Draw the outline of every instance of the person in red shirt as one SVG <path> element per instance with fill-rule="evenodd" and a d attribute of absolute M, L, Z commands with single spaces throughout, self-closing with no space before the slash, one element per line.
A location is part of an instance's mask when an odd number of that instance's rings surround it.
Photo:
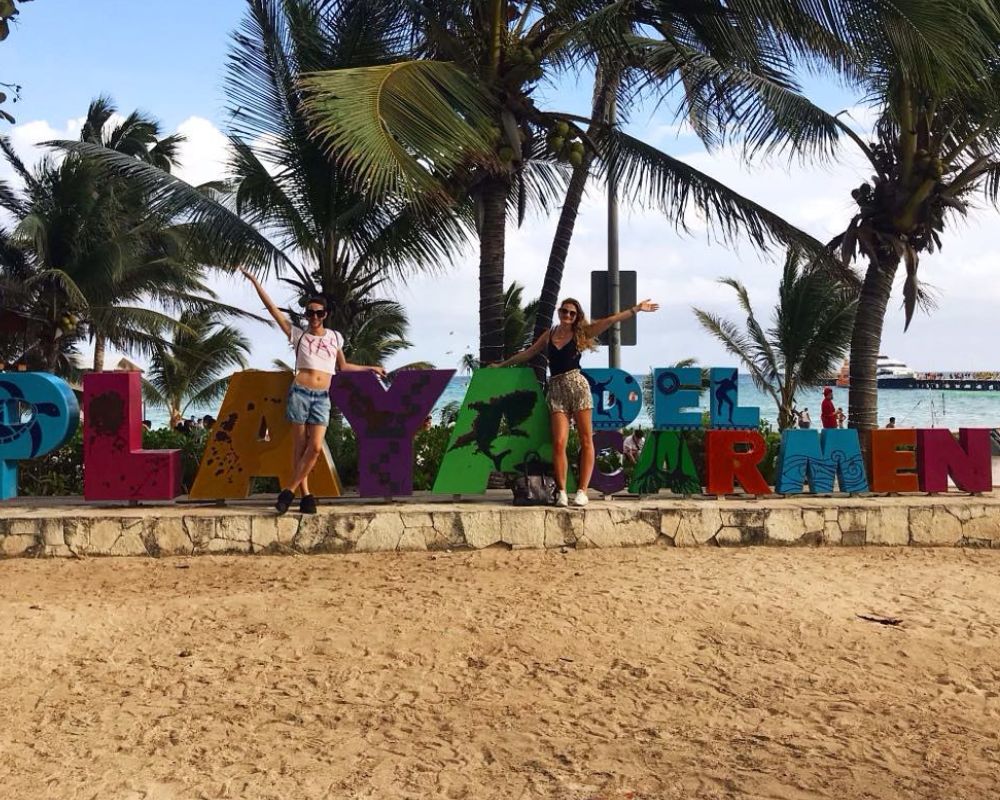
<path fill-rule="evenodd" d="M 821 420 L 823 428 L 836 428 L 837 424 L 836 409 L 832 399 L 833 391 L 831 387 L 824 388 L 824 398 L 821 405 Z"/>

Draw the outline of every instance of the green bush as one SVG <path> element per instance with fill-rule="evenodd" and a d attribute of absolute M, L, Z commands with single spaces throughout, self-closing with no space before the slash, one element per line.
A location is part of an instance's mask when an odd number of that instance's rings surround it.
<path fill-rule="evenodd" d="M 83 494 L 83 474 L 82 425 L 63 447 L 40 458 L 20 463 L 19 492 L 20 496 L 70 496 Z M 166 429 L 143 431 L 143 448 L 152 450 L 181 449 L 182 479 L 182 494 L 189 491 L 198 469 L 205 446 L 206 431 L 197 430 L 188 435 Z"/>
<path fill-rule="evenodd" d="M 79 428 L 63 447 L 40 458 L 19 462 L 19 495 L 24 496 L 70 496 L 83 494 L 82 443 L 82 432 Z"/>
<path fill-rule="evenodd" d="M 413 485 L 415 491 L 426 491 L 432 489 L 438 471 L 445 454 L 452 431 L 451 427 L 435 426 L 427 430 L 422 430 L 417 433 L 414 442 Z"/>
<path fill-rule="evenodd" d="M 177 449 L 181 451 L 182 480 L 181 493 L 186 494 L 190 491 L 200 465 L 207 441 L 208 431 L 201 429 L 194 429 L 190 434 L 186 434 L 165 428 L 153 430 L 143 430 L 143 448 L 154 450 L 170 450 Z"/>
<path fill-rule="evenodd" d="M 330 450 L 331 456 L 343 487 L 356 487 L 358 480 L 358 450 L 356 437 L 352 429 L 342 422 L 333 423 L 327 430 L 326 442 Z"/>

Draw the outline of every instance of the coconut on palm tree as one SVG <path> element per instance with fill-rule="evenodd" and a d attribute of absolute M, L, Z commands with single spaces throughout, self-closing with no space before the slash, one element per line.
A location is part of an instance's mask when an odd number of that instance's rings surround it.
<path fill-rule="evenodd" d="M 906 329 L 910 325 L 916 306 L 926 299 L 917 274 L 921 255 L 941 248 L 947 229 L 957 215 L 964 215 L 978 195 L 996 208 L 1000 186 L 1000 76 L 996 61 L 996 49 L 1000 44 L 996 18 L 967 31 L 968 41 L 961 46 L 964 56 L 978 52 L 983 55 L 974 78 L 951 78 L 939 64 L 939 72 L 928 76 L 909 75 L 897 67 L 898 61 L 891 49 L 884 52 L 865 89 L 874 99 L 879 114 L 871 142 L 851 137 L 872 168 L 872 176 L 851 192 L 857 209 L 845 231 L 832 242 L 846 265 L 861 257 L 867 261 L 850 351 L 850 426 L 866 430 L 877 427 L 877 363 L 886 311 L 900 264 L 906 269 L 902 290 Z M 949 9 L 944 25 L 953 25 L 949 18 L 961 16 L 957 9 Z M 990 41 L 989 53 L 983 52 L 982 39 Z"/>
<path fill-rule="evenodd" d="M 747 315 L 744 326 L 701 309 L 693 309 L 700 323 L 743 363 L 755 385 L 773 398 L 778 410 L 778 427 L 783 430 L 793 426 L 793 410 L 797 391 L 826 383 L 842 361 L 849 345 L 857 303 L 857 292 L 853 286 L 840 283 L 831 277 L 827 271 L 810 264 L 803 265 L 801 256 L 794 251 L 787 254 L 771 326 L 765 329 L 757 318 L 745 286 L 733 277 L 719 281 L 736 292 L 740 308 Z"/>
<path fill-rule="evenodd" d="M 216 404 L 225 394 L 231 373 L 235 370 L 246 368 L 251 343 L 237 328 L 223 323 L 215 313 L 189 312 L 181 313 L 178 325 L 169 344 L 156 343 L 143 384 L 144 398 L 149 405 L 164 408 L 169 412 L 171 429 L 182 419 L 189 408 L 202 408 Z"/>

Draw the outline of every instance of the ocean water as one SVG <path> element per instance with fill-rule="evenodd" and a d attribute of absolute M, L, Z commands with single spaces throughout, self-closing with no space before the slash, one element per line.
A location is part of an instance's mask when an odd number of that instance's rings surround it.
<path fill-rule="evenodd" d="M 960 427 L 1000 427 L 1000 392 L 881 389 L 879 393 L 879 424 L 884 427 L 890 416 L 895 416 L 897 427 L 938 428 L 956 429 Z M 759 406 L 762 416 L 776 427 L 777 408 L 770 396 L 758 391 L 747 376 L 741 376 L 739 383 L 739 404 L 745 406 Z M 450 402 L 462 402 L 471 377 L 457 374 L 450 382 L 436 404 L 433 413 L 437 422 L 442 408 Z M 819 427 L 822 389 L 803 391 L 797 398 L 798 409 L 808 408 L 815 428 Z M 166 426 L 168 417 L 162 410 L 148 409 L 147 416 L 156 428 Z M 834 387 L 834 404 L 848 411 L 848 389 Z M 190 409 L 187 415 L 199 418 L 205 414 L 218 415 L 218 408 Z M 647 428 L 652 426 L 650 410 L 644 407 L 637 422 Z M 709 393 L 704 390 L 701 397 L 701 408 L 708 411 Z M 635 375 L 641 384 L 643 376 Z"/>

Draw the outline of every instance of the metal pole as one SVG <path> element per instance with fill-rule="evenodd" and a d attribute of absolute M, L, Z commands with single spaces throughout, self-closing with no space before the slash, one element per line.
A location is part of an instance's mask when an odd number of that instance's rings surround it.
<path fill-rule="evenodd" d="M 616 314 L 620 309 L 619 243 L 618 236 L 618 212 L 616 168 L 612 159 L 608 167 L 607 188 L 608 192 L 607 241 L 608 254 L 607 258 L 608 268 L 608 295 L 609 313 Z M 621 348 L 620 323 L 616 322 L 609 330 L 609 368 L 620 368 L 621 356 Z M 616 96 L 612 94 L 608 114 L 608 124 L 613 127 L 616 120 Z"/>

